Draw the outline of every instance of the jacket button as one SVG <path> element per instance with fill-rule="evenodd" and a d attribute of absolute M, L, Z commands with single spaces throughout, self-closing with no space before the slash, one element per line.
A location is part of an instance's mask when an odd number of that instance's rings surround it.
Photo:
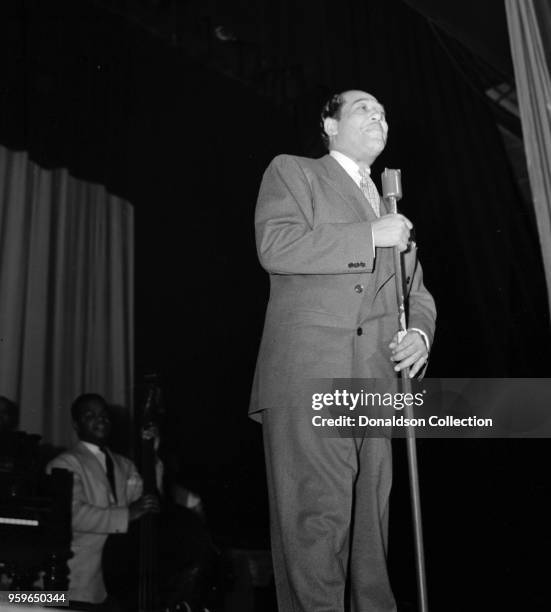
<path fill-rule="evenodd" d="M 356 331 L 357 335 L 360 336 L 363 334 L 363 331 L 361 327 L 358 327 Z"/>
<path fill-rule="evenodd" d="M 361 293 L 365 290 L 364 289 L 363 285 L 359 284 L 357 284 L 356 286 L 355 284 L 354 291 L 357 293 Z"/>

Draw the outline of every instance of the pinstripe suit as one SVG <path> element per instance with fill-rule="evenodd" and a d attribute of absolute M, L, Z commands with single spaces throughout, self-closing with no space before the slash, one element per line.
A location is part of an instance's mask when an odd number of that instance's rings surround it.
<path fill-rule="evenodd" d="M 322 438 L 312 429 L 305 391 L 307 378 L 395 378 L 388 346 L 398 327 L 392 248 L 373 248 L 371 227 L 375 214 L 359 188 L 332 156 L 310 159 L 284 155 L 275 158 L 264 174 L 256 209 L 255 224 L 259 260 L 270 275 L 270 296 L 251 397 L 250 415 L 263 423 L 270 502 L 272 545 L 280 610 L 287 612 L 341 612 L 344 608 L 344 592 L 347 574 L 351 579 L 351 605 L 354 612 L 388 612 L 396 610 L 386 571 L 386 541 L 391 472 L 390 441 L 381 439 Z M 424 331 L 432 344 L 435 318 L 434 301 L 423 285 L 421 269 L 410 252 L 406 258 L 409 298 L 409 326 Z"/>

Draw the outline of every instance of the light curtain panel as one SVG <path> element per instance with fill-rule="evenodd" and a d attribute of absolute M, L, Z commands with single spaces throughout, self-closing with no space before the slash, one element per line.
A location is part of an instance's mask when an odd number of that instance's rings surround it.
<path fill-rule="evenodd" d="M 522 126 L 524 145 L 546 277 L 549 300 L 551 306 L 551 72 L 551 60 L 549 56 L 551 47 L 551 7 L 549 3 L 538 0 L 505 0 L 509 33 Z"/>
<path fill-rule="evenodd" d="M 81 392 L 96 392 L 104 395 L 108 402 L 127 410 L 131 409 L 133 378 L 133 209 L 129 203 L 108 193 L 103 186 L 75 179 L 65 169 L 45 170 L 32 161 L 25 152 L 14 152 L 0 146 L 0 394 L 16 402 L 20 408 L 20 429 L 42 435 L 47 442 L 65 447 L 74 440 L 70 415 L 70 402 Z"/>

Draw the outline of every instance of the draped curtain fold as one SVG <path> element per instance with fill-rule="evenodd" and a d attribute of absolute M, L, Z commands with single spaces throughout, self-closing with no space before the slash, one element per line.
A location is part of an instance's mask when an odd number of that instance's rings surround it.
<path fill-rule="evenodd" d="M 506 0 L 506 11 L 523 133 L 525 150 L 545 271 L 549 300 L 551 305 L 551 74 L 550 70 L 551 28 L 551 8 L 545 3 L 535 3 L 531 0 Z"/>
<path fill-rule="evenodd" d="M 0 392 L 20 405 L 20 429 L 40 434 L 48 441 L 57 445 L 68 445 L 72 439 L 69 405 L 76 395 L 83 392 L 96 392 L 105 396 L 108 402 L 128 410 L 131 405 L 133 362 L 133 209 L 129 203 L 108 193 L 103 186 L 77 180 L 64 169 L 46 170 L 31 161 L 26 153 L 10 151 L 0 146 L 0 377 Z"/>

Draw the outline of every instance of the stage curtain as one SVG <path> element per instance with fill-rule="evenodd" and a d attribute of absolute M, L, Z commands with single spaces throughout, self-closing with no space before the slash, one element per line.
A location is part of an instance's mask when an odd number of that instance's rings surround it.
<path fill-rule="evenodd" d="M 544 263 L 549 298 L 551 304 L 551 75 L 550 71 L 551 27 L 551 7 L 545 3 L 536 3 L 531 0 L 520 2 L 516 0 L 506 0 L 506 10 L 522 125 L 530 181 Z"/>
<path fill-rule="evenodd" d="M 123 410 L 131 406 L 133 359 L 133 209 L 129 203 L 106 192 L 104 187 L 75 179 L 64 169 L 46 170 L 31 161 L 26 152 L 14 152 L 2 147 L 0 151 L 0 341 L 0 393 L 15 401 L 20 406 L 20 429 L 42 435 L 47 442 L 63 446 L 72 443 L 73 437 L 69 408 L 73 398 L 81 392 L 98 392 Z"/>

